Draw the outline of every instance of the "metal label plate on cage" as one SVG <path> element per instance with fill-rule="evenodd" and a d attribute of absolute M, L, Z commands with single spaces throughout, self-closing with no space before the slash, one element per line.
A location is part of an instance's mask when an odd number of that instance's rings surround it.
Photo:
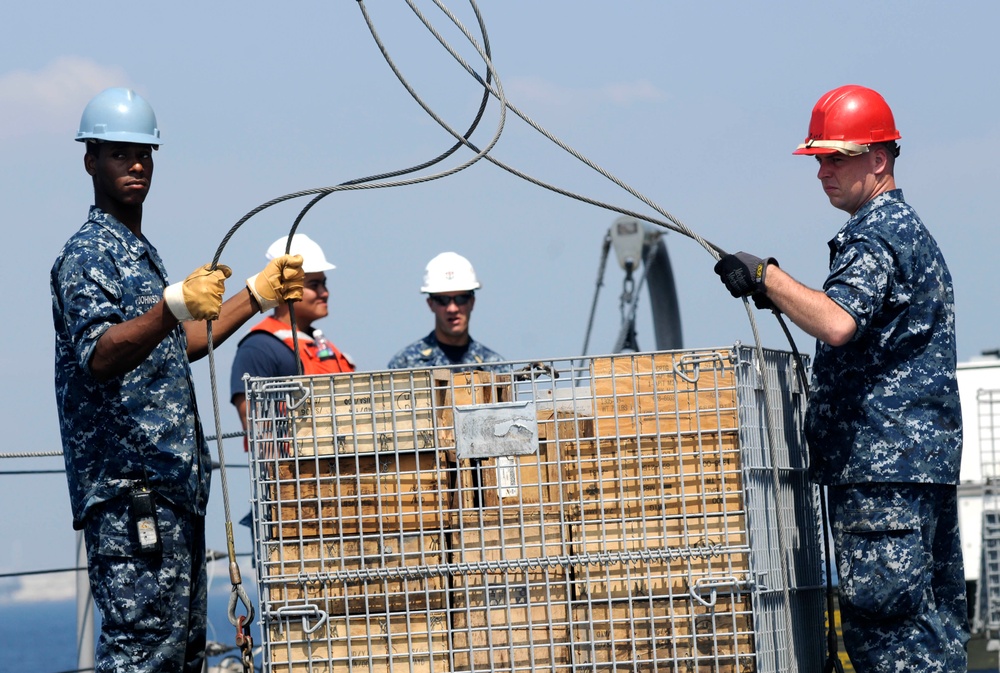
<path fill-rule="evenodd" d="M 456 406 L 454 415 L 456 450 L 458 459 L 471 459 L 538 454 L 539 442 L 536 411 L 534 401 L 466 406 Z"/>

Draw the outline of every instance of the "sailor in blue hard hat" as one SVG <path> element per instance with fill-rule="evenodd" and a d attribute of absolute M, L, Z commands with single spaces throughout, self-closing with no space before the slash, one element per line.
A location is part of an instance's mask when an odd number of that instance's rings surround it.
<path fill-rule="evenodd" d="M 205 524 L 212 461 L 196 405 L 190 362 L 207 354 L 208 321 L 212 321 L 214 344 L 219 345 L 252 316 L 303 295 L 303 275 L 300 257 L 282 256 L 273 260 L 233 296 L 222 301 L 229 267 L 204 264 L 178 283 L 170 284 L 162 259 L 142 229 L 143 206 L 153 178 L 153 151 L 162 141 L 153 108 L 130 88 L 113 88 L 100 92 L 84 109 L 76 140 L 87 144 L 83 165 L 93 181 L 94 199 L 85 224 L 64 244 L 50 274 L 55 334 L 55 390 L 74 528 L 83 531 L 92 596 L 101 614 L 101 632 L 96 651 L 96 671 L 127 670 L 132 672 L 201 671 L 205 660 L 207 599 Z"/>

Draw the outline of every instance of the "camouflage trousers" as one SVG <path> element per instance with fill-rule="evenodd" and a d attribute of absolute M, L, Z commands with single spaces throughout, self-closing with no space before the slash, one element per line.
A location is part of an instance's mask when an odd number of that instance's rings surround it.
<path fill-rule="evenodd" d="M 839 579 L 840 606 L 845 647 L 858 673 L 901 673 L 907 671 L 943 673 L 966 673 L 969 629 L 963 562 L 959 535 L 956 486 L 926 484 L 863 484 L 829 487 L 829 507 Z"/>
<path fill-rule="evenodd" d="M 157 498 L 156 508 L 162 553 L 136 554 L 128 497 L 106 503 L 87 519 L 84 527 L 90 584 L 101 618 L 101 629 L 96 652 L 96 673 L 138 673 L 142 672 L 177 673 L 200 673 L 204 663 L 207 615 L 207 590 L 204 519 Z"/>

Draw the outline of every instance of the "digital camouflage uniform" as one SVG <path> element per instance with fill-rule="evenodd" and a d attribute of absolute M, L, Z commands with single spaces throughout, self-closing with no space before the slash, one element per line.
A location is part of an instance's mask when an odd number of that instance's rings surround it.
<path fill-rule="evenodd" d="M 111 326 L 140 316 L 161 300 L 168 276 L 154 246 L 99 209 L 92 206 L 87 223 L 65 244 L 51 271 L 53 317 L 56 335 L 55 387 L 74 527 L 84 530 L 91 586 L 103 620 L 97 653 L 97 671 L 200 671 L 205 647 L 206 597 L 204 518 L 209 494 L 211 461 L 198 417 L 184 329 L 178 325 L 135 370 L 103 382 L 91 377 L 89 363 L 98 339 Z M 134 537 L 128 494 L 144 483 L 155 493 L 161 554 L 139 554 Z"/>
<path fill-rule="evenodd" d="M 969 631 L 957 512 L 957 492 L 962 446 L 961 413 L 957 386 L 954 305 L 951 277 L 936 242 L 897 189 L 877 196 L 859 209 L 830 243 L 831 265 L 823 291 L 854 318 L 858 329 L 849 343 L 836 348 L 818 341 L 805 428 L 810 447 L 812 477 L 828 487 L 839 583 L 844 642 L 858 672 L 965 671 Z"/>
<path fill-rule="evenodd" d="M 478 365 L 503 362 L 503 358 L 498 354 L 479 342 L 470 339 L 467 350 L 460 362 L 454 362 L 450 360 L 442 349 L 437 339 L 434 330 L 425 337 L 409 345 L 394 356 L 387 365 L 389 369 L 441 367 L 459 364 L 465 364 L 472 365 L 467 369 L 493 369 L 489 367 L 482 367 Z"/>

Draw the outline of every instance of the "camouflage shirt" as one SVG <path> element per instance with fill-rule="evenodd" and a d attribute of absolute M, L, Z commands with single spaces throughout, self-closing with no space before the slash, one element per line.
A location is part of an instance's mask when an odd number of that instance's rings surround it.
<path fill-rule="evenodd" d="M 468 348 L 460 360 L 456 361 L 450 360 L 439 343 L 433 330 L 430 334 L 406 347 L 394 356 L 387 365 L 389 369 L 398 369 L 440 367 L 459 364 L 479 365 L 487 363 L 497 363 L 505 361 L 501 356 L 484 345 L 470 338 Z M 469 369 L 475 368 L 488 369 L 487 367 L 469 367 Z"/>
<path fill-rule="evenodd" d="M 50 277 L 55 334 L 55 389 L 74 524 L 79 527 L 91 507 L 123 493 L 145 479 L 151 488 L 172 502 L 198 514 L 204 514 L 210 485 L 210 457 L 198 417 L 184 329 L 179 325 L 132 372 L 101 382 L 90 375 L 89 363 L 98 340 L 110 326 L 141 316 L 161 300 L 168 278 L 161 258 L 145 237 L 138 237 L 113 217 L 92 206 L 87 223 L 64 245 L 52 268 Z"/>
<path fill-rule="evenodd" d="M 903 198 L 901 190 L 892 190 L 877 196 L 860 208 L 829 244 L 831 252 L 830 272 L 823 291 L 854 318 L 857 328 L 851 342 L 837 348 L 817 341 L 812 387 L 805 423 L 810 446 L 812 476 L 824 484 L 854 484 L 868 482 L 892 482 L 956 484 L 959 476 L 962 440 L 961 414 L 956 377 L 956 346 L 953 289 L 950 273 L 935 240 Z"/>

